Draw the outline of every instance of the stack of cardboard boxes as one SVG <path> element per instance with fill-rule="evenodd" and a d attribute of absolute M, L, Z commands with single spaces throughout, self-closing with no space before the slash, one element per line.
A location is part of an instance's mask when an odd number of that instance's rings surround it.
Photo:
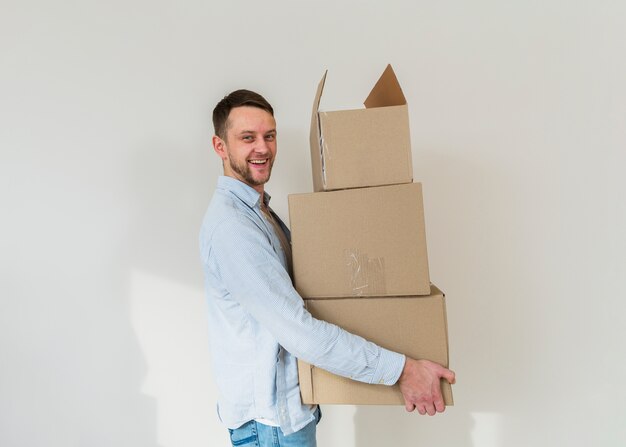
<path fill-rule="evenodd" d="M 320 82 L 314 102 L 310 138 L 314 193 L 290 195 L 289 202 L 295 286 L 314 317 L 331 322 L 384 347 L 417 359 L 428 359 L 448 367 L 448 350 L 445 299 L 441 290 L 430 284 L 428 266 L 421 183 L 413 183 L 407 102 L 391 66 L 387 67 L 365 102 L 365 109 L 326 112 L 318 111 L 326 76 Z M 371 385 L 342 378 L 299 360 L 299 377 L 303 403 L 386 404 L 405 404 L 397 386 Z M 453 404 L 450 385 L 442 380 L 443 397 L 447 405 Z"/>

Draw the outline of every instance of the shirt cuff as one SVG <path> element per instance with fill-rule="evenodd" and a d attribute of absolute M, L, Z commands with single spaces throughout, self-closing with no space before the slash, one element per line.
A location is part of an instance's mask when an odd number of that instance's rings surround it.
<path fill-rule="evenodd" d="M 401 354 L 382 348 L 380 348 L 380 354 L 377 367 L 372 378 L 372 384 L 377 384 L 392 385 L 396 384 L 403 370 L 406 359 L 405 355 Z"/>

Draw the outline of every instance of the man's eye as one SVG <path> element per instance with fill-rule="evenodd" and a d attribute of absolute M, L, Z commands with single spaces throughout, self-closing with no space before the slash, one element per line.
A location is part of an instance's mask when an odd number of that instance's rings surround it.
<path fill-rule="evenodd" d="M 253 139 L 253 137 L 249 135 L 245 136 L 243 138 L 244 141 L 252 141 Z"/>
<path fill-rule="evenodd" d="M 275 137 L 275 135 L 271 134 L 273 135 L 268 135 L 266 136 L 266 140 L 270 141 L 274 141 Z"/>

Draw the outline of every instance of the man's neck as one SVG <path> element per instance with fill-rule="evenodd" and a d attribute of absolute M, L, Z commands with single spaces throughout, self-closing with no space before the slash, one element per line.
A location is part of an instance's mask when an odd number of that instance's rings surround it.
<path fill-rule="evenodd" d="M 251 185 L 244 181 L 244 180 L 237 177 L 231 174 L 224 172 L 223 174 L 224 176 L 232 178 L 243 183 L 248 186 L 252 188 L 260 194 L 260 205 L 261 209 L 266 211 L 269 209 L 268 208 L 265 203 L 264 186 L 264 184 L 260 185 Z"/>
<path fill-rule="evenodd" d="M 242 179 L 230 173 L 224 172 L 223 175 L 229 177 L 230 177 L 241 182 L 254 189 L 262 196 L 260 197 L 264 197 L 264 184 L 258 185 L 251 185 Z"/>

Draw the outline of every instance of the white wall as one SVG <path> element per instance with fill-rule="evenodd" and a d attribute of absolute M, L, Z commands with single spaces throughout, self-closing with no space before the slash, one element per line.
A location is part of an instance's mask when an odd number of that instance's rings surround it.
<path fill-rule="evenodd" d="M 406 413 L 401 407 L 327 407 L 318 433 L 321 446 L 358 446 L 393 445 L 450 446 L 621 446 L 626 444 L 625 254 L 626 45 L 624 2 L 372 1 L 162 1 L 1 1 L 0 6 L 0 189 L 2 212 L 0 235 L 0 446 L 39 446 L 227 446 L 229 441 L 214 412 L 216 393 L 210 376 L 205 310 L 197 248 L 197 229 L 221 167 L 210 149 L 210 113 L 217 100 L 236 87 L 261 91 L 276 107 L 281 147 L 270 190 L 277 210 L 287 218 L 286 194 L 311 191 L 308 130 L 313 93 L 324 69 L 329 68 L 327 107 L 358 105 L 389 61 L 393 64 L 409 101 L 415 177 L 424 184 L 430 264 L 433 281 L 447 292 L 452 366 L 457 371 L 456 405 L 434 419 Z"/>

